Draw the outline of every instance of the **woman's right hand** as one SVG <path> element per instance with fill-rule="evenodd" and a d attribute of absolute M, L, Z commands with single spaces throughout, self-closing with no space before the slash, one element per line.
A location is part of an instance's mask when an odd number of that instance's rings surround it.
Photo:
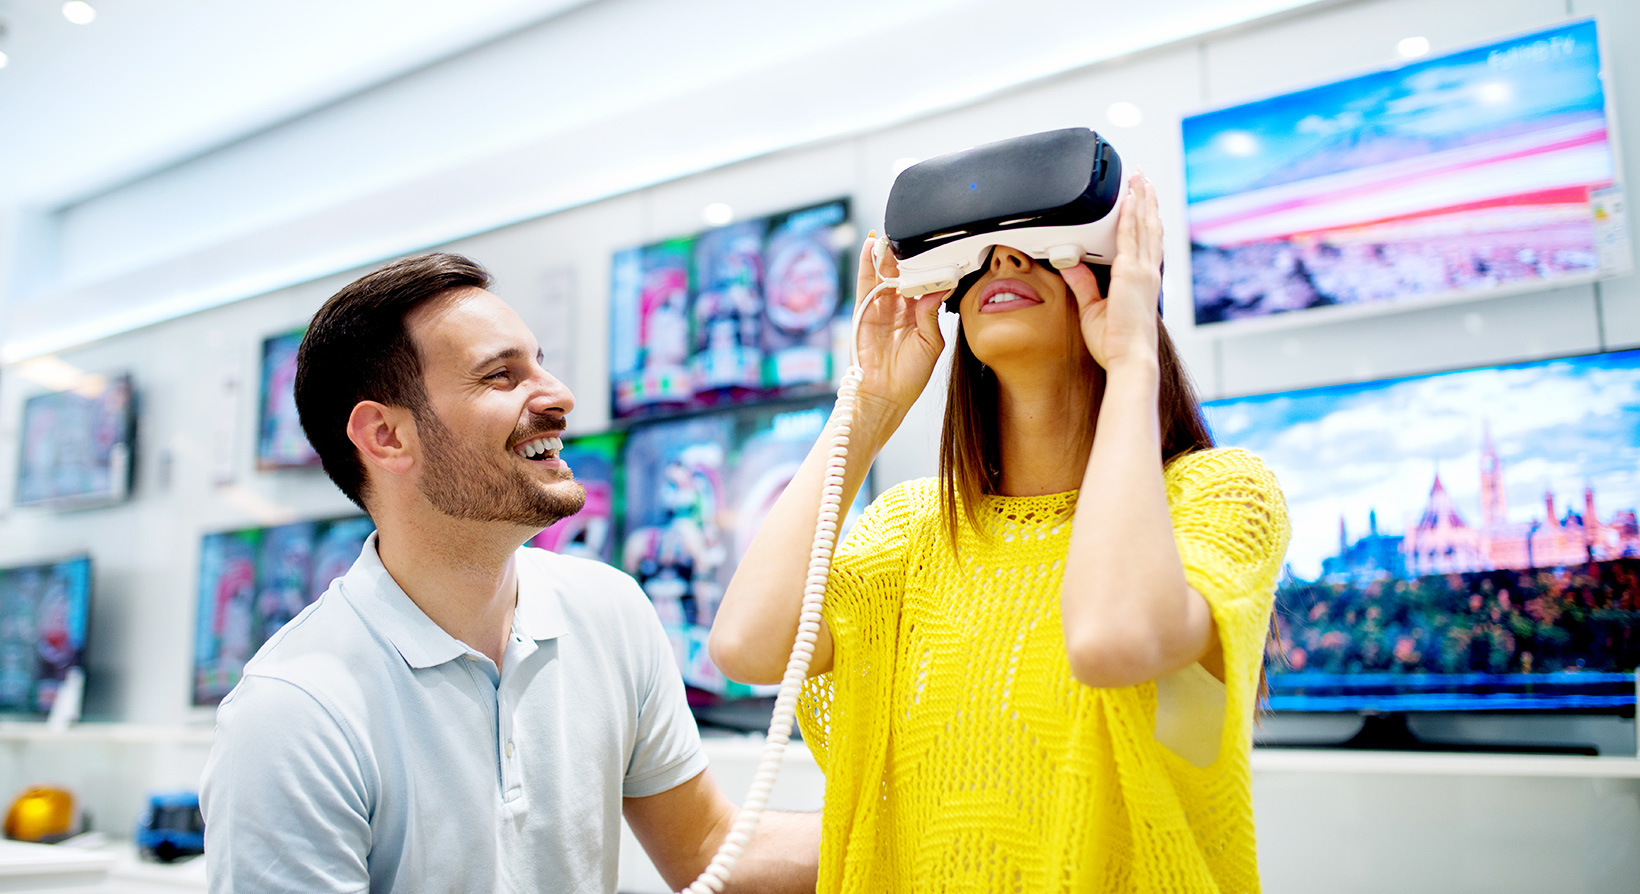
<path fill-rule="evenodd" d="M 920 396 L 945 345 L 937 316 L 949 290 L 906 299 L 893 289 L 886 289 L 864 311 L 860 324 L 856 352 L 865 375 L 860 388 L 860 408 L 886 437 Z M 881 259 L 874 261 L 875 238 L 867 238 L 859 256 L 856 301 L 863 301 L 883 280 L 899 276 L 897 258 L 886 248 Z"/>

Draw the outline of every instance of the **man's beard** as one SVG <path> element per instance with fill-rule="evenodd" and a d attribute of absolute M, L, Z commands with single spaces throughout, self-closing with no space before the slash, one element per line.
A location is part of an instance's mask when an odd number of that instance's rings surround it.
<path fill-rule="evenodd" d="M 430 407 L 415 414 L 426 465 L 419 482 L 420 491 L 437 510 L 453 518 L 472 521 L 501 522 L 540 529 L 581 511 L 586 499 L 585 489 L 574 481 L 572 469 L 556 470 L 562 484 L 546 486 L 533 474 L 504 460 L 500 461 L 476 444 L 460 442 Z"/>

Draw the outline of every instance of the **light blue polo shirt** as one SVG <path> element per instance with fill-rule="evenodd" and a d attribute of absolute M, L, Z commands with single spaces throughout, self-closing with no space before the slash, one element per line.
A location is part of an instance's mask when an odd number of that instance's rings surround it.
<path fill-rule="evenodd" d="M 664 793 L 700 773 L 707 764 L 668 642 L 649 602 L 631 577 L 599 563 L 522 547 L 517 554 L 518 604 L 502 667 L 445 633 L 414 604 L 383 567 L 372 535 L 352 569 L 262 647 L 218 712 L 216 736 L 202 785 L 208 873 L 212 892 L 615 892 L 622 798 Z"/>

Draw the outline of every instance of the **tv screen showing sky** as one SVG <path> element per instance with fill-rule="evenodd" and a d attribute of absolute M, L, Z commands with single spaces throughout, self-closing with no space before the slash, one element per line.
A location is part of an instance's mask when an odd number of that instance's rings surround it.
<path fill-rule="evenodd" d="M 1434 300 L 1510 287 L 1521 289 L 1626 272 L 1631 265 L 1608 128 L 1595 22 L 1585 20 L 1301 91 L 1189 117 L 1183 123 L 1195 321 L 1210 324 L 1338 305 L 1372 305 Z"/>
<path fill-rule="evenodd" d="M 1280 646 L 1272 645 L 1272 705 L 1303 710 L 1614 707 L 1633 703 L 1633 671 L 1640 654 L 1640 351 L 1625 351 L 1209 402 L 1204 408 L 1217 441 L 1257 453 L 1277 475 L 1287 500 L 1294 533 L 1276 599 Z"/>

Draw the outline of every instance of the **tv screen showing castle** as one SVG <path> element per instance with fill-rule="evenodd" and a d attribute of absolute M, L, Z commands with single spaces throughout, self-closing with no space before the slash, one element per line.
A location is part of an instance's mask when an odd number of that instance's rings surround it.
<path fill-rule="evenodd" d="M 1272 704 L 1277 708 L 1312 710 L 1496 708 L 1600 708 L 1631 704 L 1640 640 L 1640 351 L 1625 351 L 1209 402 L 1205 410 L 1218 441 L 1257 452 L 1279 477 L 1287 499 L 1294 532 L 1278 597 L 1279 646 L 1272 643 Z"/>

